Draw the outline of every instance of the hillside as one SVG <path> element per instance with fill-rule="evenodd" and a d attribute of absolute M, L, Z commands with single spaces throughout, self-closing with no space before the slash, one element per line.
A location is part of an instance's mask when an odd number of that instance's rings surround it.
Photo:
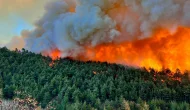
<path fill-rule="evenodd" d="M 0 48 L 0 88 L 2 88 L 3 96 L 6 99 L 14 99 L 19 98 L 24 100 L 28 99 L 32 109 L 36 106 L 40 106 L 43 108 L 61 109 L 72 110 L 84 109 L 89 110 L 95 109 L 100 110 L 106 109 L 107 110 L 130 110 L 146 109 L 155 110 L 163 109 L 182 110 L 186 110 L 190 109 L 190 85 L 189 74 L 188 72 L 182 73 L 178 70 L 173 74 L 168 68 L 162 71 L 157 71 L 153 69 L 148 69 L 142 68 L 138 69 L 120 65 L 114 64 L 95 62 L 87 62 L 75 61 L 68 58 L 64 59 L 60 59 L 53 61 L 51 58 L 29 52 L 23 49 L 22 52 L 17 50 L 11 51 L 6 48 Z"/>

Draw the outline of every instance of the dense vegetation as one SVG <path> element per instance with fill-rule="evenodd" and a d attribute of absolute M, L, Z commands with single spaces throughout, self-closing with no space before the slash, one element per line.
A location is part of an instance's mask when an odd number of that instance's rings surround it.
<path fill-rule="evenodd" d="M 35 54 L 27 51 L 23 49 L 21 53 L 19 50 L 11 51 L 6 48 L 0 48 L 0 88 L 2 88 L 4 98 L 12 99 L 18 97 L 22 99 L 27 97 L 31 97 L 37 100 L 42 107 L 44 108 L 50 105 L 55 108 L 59 109 L 74 110 L 79 110 L 77 109 L 86 110 L 94 109 L 103 110 L 111 110 L 115 109 L 120 110 L 129 110 L 129 108 L 132 110 L 143 109 L 145 110 L 149 109 L 154 110 L 164 109 L 181 110 L 188 110 L 190 106 L 190 87 L 189 72 L 182 73 L 178 70 L 174 73 L 167 69 L 160 71 L 156 71 L 153 69 L 146 70 L 145 68 L 137 69 L 120 65 L 114 64 L 95 62 L 86 62 L 74 61 L 70 59 L 59 59 L 55 61 L 48 57 L 45 57 L 39 54 Z"/>

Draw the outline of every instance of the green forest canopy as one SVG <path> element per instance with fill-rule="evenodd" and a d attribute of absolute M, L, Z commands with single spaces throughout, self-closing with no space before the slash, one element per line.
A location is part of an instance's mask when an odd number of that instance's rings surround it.
<path fill-rule="evenodd" d="M 59 59 L 54 61 L 49 57 L 45 57 L 39 54 L 35 54 L 24 49 L 22 51 L 14 50 L 16 51 L 11 51 L 4 47 L 5 48 L 0 48 L 0 86 L 3 90 L 3 96 L 8 99 L 12 99 L 17 97 L 23 99 L 21 98 L 31 97 L 38 101 L 39 105 L 40 105 L 44 108 L 50 105 L 57 109 L 91 109 L 96 109 L 100 110 L 105 109 L 111 110 L 116 109 L 121 110 L 127 107 L 131 108 L 131 110 L 135 109 L 134 110 L 142 108 L 147 104 L 149 109 L 153 110 L 158 109 L 181 109 L 188 110 L 190 101 L 190 85 L 189 74 L 188 72 L 182 73 L 178 70 L 173 74 L 168 68 L 162 71 L 157 71 L 153 69 L 138 68 L 140 69 L 115 64 L 111 64 L 104 62 L 93 62 L 89 61 L 87 62 L 75 61 L 67 58 L 63 59 Z"/>

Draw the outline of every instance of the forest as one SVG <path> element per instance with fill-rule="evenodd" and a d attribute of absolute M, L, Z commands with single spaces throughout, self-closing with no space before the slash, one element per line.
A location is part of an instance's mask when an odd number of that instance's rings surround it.
<path fill-rule="evenodd" d="M 47 109 L 66 110 L 190 110 L 190 78 L 189 71 L 182 72 L 177 69 L 174 73 L 168 69 L 164 69 L 161 71 L 154 70 L 153 68 L 145 69 L 147 68 L 137 68 L 116 64 L 112 64 L 105 62 L 95 62 L 89 61 L 85 62 L 73 60 L 69 58 L 60 58 L 56 60 L 53 60 L 49 57 L 42 56 L 41 54 L 35 54 L 24 49 L 11 51 L 4 47 L 0 49 L 0 87 L 2 90 L 3 98 L 11 100 L 20 99 L 30 99 L 33 101 L 29 101 L 31 108 L 35 108 L 37 105 Z"/>

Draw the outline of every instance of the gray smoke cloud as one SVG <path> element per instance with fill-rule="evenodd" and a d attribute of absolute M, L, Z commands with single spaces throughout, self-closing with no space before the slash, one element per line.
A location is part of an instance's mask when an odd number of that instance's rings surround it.
<path fill-rule="evenodd" d="M 132 41 L 138 39 L 144 39 L 152 35 L 156 29 L 161 28 L 167 29 L 173 32 L 180 26 L 190 27 L 190 0 L 62 0 L 60 1 L 49 2 L 45 7 L 45 14 L 35 24 L 35 30 L 24 30 L 20 38 L 18 37 L 13 39 L 7 46 L 12 49 L 13 48 L 19 48 L 23 47 L 33 52 L 38 53 L 51 53 L 52 50 L 57 49 L 61 51 L 61 57 L 69 56 L 74 57 L 84 52 L 86 46 L 93 47 L 101 44 L 113 42 L 114 43 L 118 43 L 126 41 Z M 70 11 L 74 9 L 74 12 Z"/>

